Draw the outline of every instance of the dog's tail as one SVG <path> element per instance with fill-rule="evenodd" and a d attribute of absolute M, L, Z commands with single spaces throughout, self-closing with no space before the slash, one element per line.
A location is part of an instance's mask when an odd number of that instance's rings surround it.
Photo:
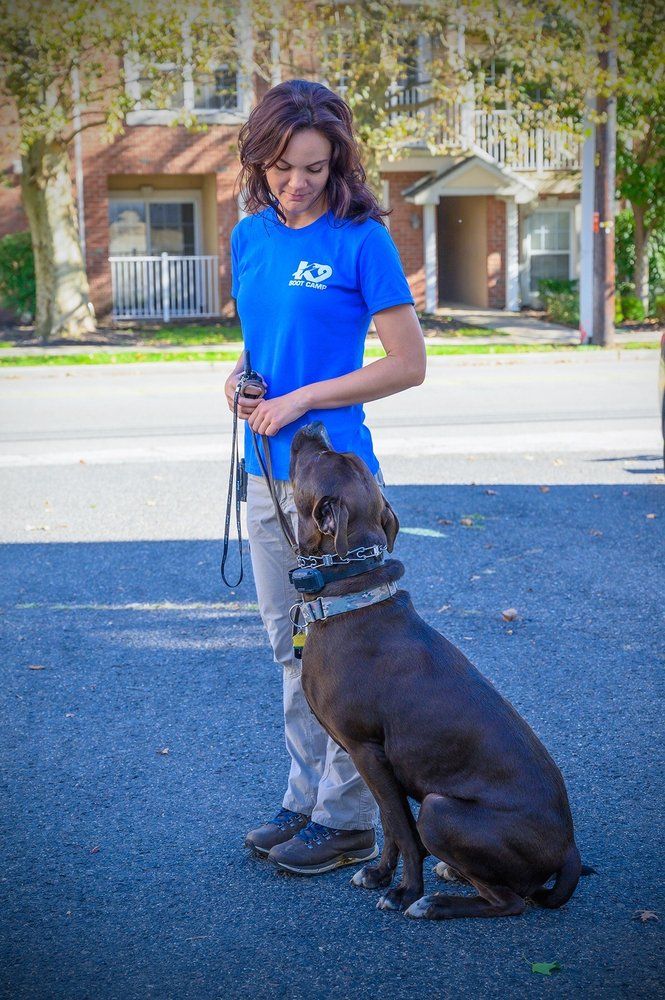
<path fill-rule="evenodd" d="M 569 848 L 562 866 L 556 874 L 556 879 L 553 887 L 549 889 L 542 887 L 531 894 L 531 898 L 539 905 L 545 908 L 552 909 L 557 908 L 565 904 L 573 894 L 576 888 L 583 869 L 579 852 L 574 841 Z"/>

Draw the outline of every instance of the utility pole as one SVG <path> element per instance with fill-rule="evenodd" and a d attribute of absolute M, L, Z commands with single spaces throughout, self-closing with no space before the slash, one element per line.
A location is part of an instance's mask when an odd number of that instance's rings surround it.
<path fill-rule="evenodd" d="M 613 346 L 615 338 L 615 229 L 614 225 L 615 209 L 616 143 L 616 99 L 615 86 L 617 77 L 616 54 L 616 36 L 618 13 L 618 0 L 612 0 L 604 6 L 601 30 L 602 47 L 599 53 L 599 67 L 601 71 L 601 84 L 596 100 L 596 111 L 603 119 L 596 125 L 595 142 L 594 250 L 593 255 L 593 342 L 602 346 Z"/>

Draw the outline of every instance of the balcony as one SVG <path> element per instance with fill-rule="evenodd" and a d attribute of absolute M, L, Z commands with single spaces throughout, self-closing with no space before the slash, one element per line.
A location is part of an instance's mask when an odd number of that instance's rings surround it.
<path fill-rule="evenodd" d="M 514 171 L 530 171 L 537 172 L 581 169 L 580 140 L 569 133 L 525 123 L 524 117 L 518 113 L 505 110 L 486 111 L 477 108 L 471 102 L 460 100 L 442 103 L 432 98 L 430 82 L 426 81 L 393 90 L 388 97 L 391 123 L 403 115 L 410 119 L 420 114 L 427 122 L 435 108 L 441 120 L 434 139 L 454 154 L 467 151 L 471 153 L 481 150 L 497 164 Z"/>
<path fill-rule="evenodd" d="M 114 319 L 158 319 L 167 322 L 175 318 L 210 317 L 220 315 L 220 305 L 218 257 L 213 255 L 179 256 L 163 253 L 158 256 L 109 256 L 111 268 Z"/>

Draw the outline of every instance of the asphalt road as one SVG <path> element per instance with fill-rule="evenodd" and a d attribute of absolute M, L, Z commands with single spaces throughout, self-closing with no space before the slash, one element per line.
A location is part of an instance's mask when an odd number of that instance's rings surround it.
<path fill-rule="evenodd" d="M 655 997 L 662 992 L 662 787 L 663 547 L 662 462 L 655 388 L 656 360 L 623 353 L 592 360 L 431 361 L 425 386 L 366 407 L 391 498 L 403 525 L 394 554 L 407 566 L 404 582 L 421 614 L 461 648 L 518 708 L 548 746 L 566 778 L 583 859 L 597 869 L 563 910 L 550 912 L 530 907 L 520 919 L 420 923 L 374 909 L 375 895 L 350 886 L 351 868 L 310 880 L 278 874 L 242 850 L 243 832 L 280 805 L 286 762 L 281 730 L 279 680 L 256 609 L 251 573 L 235 593 L 222 588 L 218 575 L 229 422 L 220 400 L 225 366 L 175 365 L 73 370 L 5 370 L 0 376 L 0 461 L 3 509 L 0 590 L 4 650 L 0 739 L 2 987 L 11 998 L 309 998 L 361 1000 L 372 997 Z M 532 973 L 530 962 L 558 961 L 562 968 L 549 979 Z M 636 911 L 656 911 L 661 921 L 633 919 Z M 516 607 L 517 621 L 503 622 L 501 610 Z M 439 887 L 427 862 L 427 888 Z"/>

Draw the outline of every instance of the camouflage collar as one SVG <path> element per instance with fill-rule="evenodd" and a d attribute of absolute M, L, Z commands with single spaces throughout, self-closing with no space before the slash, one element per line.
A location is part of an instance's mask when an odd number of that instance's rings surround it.
<path fill-rule="evenodd" d="M 373 588 L 336 597 L 319 597 L 310 602 L 304 601 L 294 604 L 290 610 L 291 620 L 298 626 L 294 619 L 294 611 L 298 608 L 307 626 L 317 621 L 321 621 L 340 614 L 376 604 L 394 596 L 397 591 L 397 585 L 393 580 Z"/>

